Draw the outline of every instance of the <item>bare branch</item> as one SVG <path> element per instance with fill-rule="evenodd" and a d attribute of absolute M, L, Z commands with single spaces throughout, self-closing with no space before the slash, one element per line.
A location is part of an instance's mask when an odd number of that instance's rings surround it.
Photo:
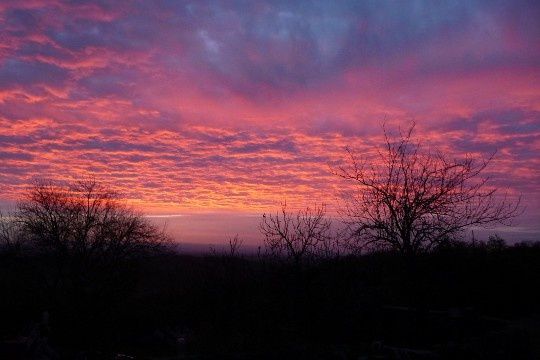
<path fill-rule="evenodd" d="M 44 182 L 36 183 L 26 196 L 18 205 L 18 210 L 14 215 L 14 220 L 28 239 L 39 249 L 56 253 L 76 255 L 85 258 L 98 258 L 102 260 L 115 261 L 131 258 L 160 248 L 167 240 L 165 234 L 147 221 L 142 215 L 127 207 L 120 202 L 117 194 L 104 188 L 94 180 L 86 180 L 64 185 Z"/>
<path fill-rule="evenodd" d="M 378 150 L 379 162 L 368 167 L 366 158 L 358 157 L 347 147 L 348 166 L 340 167 L 334 174 L 357 185 L 357 192 L 345 201 L 345 205 L 341 212 L 346 220 L 349 230 L 349 241 L 361 248 L 387 248 L 397 250 L 403 253 L 413 254 L 431 249 L 458 235 L 471 226 L 487 226 L 495 224 L 509 224 L 510 220 L 520 213 L 520 200 L 510 201 L 506 195 L 500 198 L 497 189 L 488 187 L 489 178 L 483 178 L 479 176 L 493 159 L 494 153 L 486 159 L 474 159 L 469 155 L 460 160 L 451 160 L 440 152 L 421 152 L 421 143 L 413 140 L 414 124 L 405 132 L 400 129 L 398 138 L 389 135 L 385 125 L 383 125 L 385 144 L 382 150 Z"/>
<path fill-rule="evenodd" d="M 280 256 L 284 255 L 298 264 L 307 259 L 312 258 L 318 254 L 321 246 L 327 243 L 330 238 L 329 232 L 331 225 L 331 221 L 326 218 L 326 209 L 325 205 L 316 206 L 313 208 L 308 208 L 292 213 L 288 211 L 286 203 L 282 203 L 281 211 L 274 214 L 263 214 L 262 220 L 259 227 L 261 232 L 265 238 L 265 245 L 272 254 Z"/>

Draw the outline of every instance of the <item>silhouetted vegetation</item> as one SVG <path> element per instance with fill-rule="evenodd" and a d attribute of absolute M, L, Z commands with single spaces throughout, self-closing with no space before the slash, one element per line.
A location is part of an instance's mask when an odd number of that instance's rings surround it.
<path fill-rule="evenodd" d="M 328 256 L 329 245 L 334 240 L 330 232 L 331 228 L 331 222 L 326 216 L 326 209 L 324 205 L 307 208 L 293 212 L 287 210 L 287 204 L 283 203 L 280 211 L 273 214 L 263 214 L 262 220 L 260 224 L 260 230 L 264 238 L 264 244 L 270 255 L 275 257 L 288 259 L 298 266 L 307 261 L 311 261 L 320 256 Z"/>
<path fill-rule="evenodd" d="M 364 156 L 358 157 L 352 150 L 348 149 L 348 164 L 335 172 L 338 176 L 353 182 L 358 188 L 357 192 L 346 196 L 343 212 L 349 229 L 349 238 L 353 247 L 364 249 L 391 249 L 410 256 L 431 250 L 461 236 L 464 231 L 472 226 L 486 226 L 496 224 L 509 224 L 510 220 L 520 213 L 519 201 L 509 201 L 506 196 L 498 197 L 497 188 L 487 186 L 489 177 L 480 177 L 492 158 L 485 160 L 468 156 L 460 160 L 450 158 L 439 151 L 422 151 L 422 144 L 413 139 L 414 123 L 405 134 L 401 133 L 396 137 L 390 136 L 384 126 L 385 147 L 378 151 L 378 158 L 370 161 Z"/>
<path fill-rule="evenodd" d="M 122 204 L 114 193 L 105 189 L 94 181 L 83 181 L 63 186 L 52 183 L 37 183 L 18 204 L 17 211 L 2 218 L 0 227 L 2 235 L 2 276 L 4 292 L 2 310 L 7 312 L 3 320 L 8 329 L 26 332 L 31 338 L 27 343 L 29 355 L 48 353 L 52 351 L 48 342 L 49 334 L 53 334 L 61 346 L 85 347 L 98 345 L 95 332 L 99 332 L 100 341 L 108 336 L 109 322 L 114 318 L 114 314 L 137 285 L 139 266 L 142 259 L 162 253 L 167 242 L 166 236 L 143 217 Z M 41 324 L 28 323 L 41 318 Z M 31 328 L 12 328 L 23 324 Z"/>
<path fill-rule="evenodd" d="M 486 164 L 474 165 L 472 161 L 449 163 L 442 156 L 422 158 L 415 147 L 410 148 L 410 133 L 398 143 L 388 142 L 388 173 L 379 178 L 352 158 L 353 174 L 343 171 L 343 176 L 361 183 L 364 192 L 354 199 L 351 227 L 354 241 L 371 246 L 368 252 L 343 251 L 341 234 L 333 234 L 324 205 L 291 212 L 284 204 L 279 212 L 263 216 L 260 226 L 266 247 L 253 256 L 242 253 L 242 241 L 237 235 L 229 240 L 227 250 L 193 257 L 175 252 L 165 234 L 120 201 L 117 195 L 91 180 L 62 186 L 54 183 L 37 183 L 20 202 L 15 212 L 0 217 L 0 278 L 1 298 L 0 358 L 55 359 L 279 359 L 533 359 L 539 357 L 540 331 L 540 246 L 536 243 L 520 243 L 510 246 L 496 234 L 484 242 L 473 240 L 465 242 L 460 234 L 467 225 L 509 220 L 516 212 L 516 204 L 494 201 L 493 190 L 483 191 L 484 181 L 468 186 L 467 181 L 479 174 Z"/>
<path fill-rule="evenodd" d="M 385 252 L 312 261 L 299 268 L 293 264 L 261 256 L 246 257 L 232 254 L 189 256 L 167 251 L 124 261 L 113 273 L 104 265 L 77 264 L 76 257 L 69 263 L 74 272 L 58 272 L 56 258 L 53 254 L 33 251 L 5 252 L 1 254 L 2 318 L 2 357 L 53 358 L 115 358 L 116 354 L 126 354 L 139 358 L 193 358 L 270 359 L 277 358 L 386 359 L 409 358 L 478 359 L 531 359 L 538 355 L 540 248 L 537 244 L 504 245 L 499 239 L 485 243 L 455 243 L 417 257 L 414 269 L 398 253 Z"/>

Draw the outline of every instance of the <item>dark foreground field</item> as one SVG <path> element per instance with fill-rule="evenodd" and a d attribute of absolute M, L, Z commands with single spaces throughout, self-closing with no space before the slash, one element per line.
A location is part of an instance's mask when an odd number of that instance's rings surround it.
<path fill-rule="evenodd" d="M 73 259 L 59 263 L 57 258 L 26 252 L 4 252 L 0 260 L 1 312 L 0 359 L 32 358 L 47 359 L 263 359 L 288 358 L 311 359 L 540 359 L 540 246 L 479 246 L 460 246 L 409 259 L 389 253 L 329 259 L 298 266 L 263 257 L 189 256 L 169 252 L 133 262 L 110 264 Z"/>

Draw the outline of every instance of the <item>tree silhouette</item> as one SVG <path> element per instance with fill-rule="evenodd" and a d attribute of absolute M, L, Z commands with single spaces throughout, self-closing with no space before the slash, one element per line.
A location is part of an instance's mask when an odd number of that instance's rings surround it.
<path fill-rule="evenodd" d="M 243 244 L 243 240 L 236 233 L 236 235 L 228 240 L 228 251 L 227 255 L 230 257 L 236 257 L 240 255 L 241 248 Z"/>
<path fill-rule="evenodd" d="M 511 202 L 505 195 L 500 198 L 496 189 L 488 186 L 487 182 L 489 178 L 479 176 L 494 156 L 484 159 L 476 159 L 469 155 L 461 160 L 454 160 L 439 152 L 423 152 L 421 143 L 413 140 L 414 122 L 406 133 L 400 132 L 399 137 L 391 137 L 384 125 L 385 148 L 378 151 L 379 162 L 369 162 L 365 157 L 358 157 L 351 149 L 347 147 L 348 158 L 347 165 L 336 169 L 335 174 L 357 185 L 357 192 L 345 198 L 345 206 L 341 209 L 349 229 L 350 239 L 353 246 L 361 248 L 373 248 L 391 249 L 410 255 L 430 250 L 457 237 L 466 229 L 472 226 L 486 226 L 496 224 L 506 224 L 520 212 L 519 201 Z"/>
<path fill-rule="evenodd" d="M 17 223 L 13 219 L 10 215 L 5 215 L 0 211 L 0 251 L 5 252 L 16 252 L 21 250 L 21 248 L 24 244 L 24 239 Z"/>
<path fill-rule="evenodd" d="M 116 193 L 105 188 L 92 179 L 73 183 L 64 186 L 52 183 L 41 182 L 34 185 L 19 204 L 14 219 L 25 237 L 38 249 L 52 252 L 58 255 L 74 255 L 84 258 L 97 258 L 112 261 L 126 260 L 157 249 L 167 240 L 165 235 L 142 216 L 120 202 Z"/>
<path fill-rule="evenodd" d="M 279 255 L 284 255 L 296 264 L 299 264 L 306 259 L 315 256 L 319 253 L 319 247 L 330 239 L 330 233 L 331 221 L 326 218 L 326 207 L 322 205 L 311 208 L 307 207 L 294 213 L 287 210 L 287 206 L 284 202 L 281 207 L 281 211 L 274 214 L 263 214 L 262 220 L 260 224 L 260 230 L 264 237 L 265 246 L 269 249 L 271 253 Z"/>

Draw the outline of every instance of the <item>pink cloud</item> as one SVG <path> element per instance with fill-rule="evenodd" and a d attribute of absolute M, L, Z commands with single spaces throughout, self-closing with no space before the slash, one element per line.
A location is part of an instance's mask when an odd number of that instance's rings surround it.
<path fill-rule="evenodd" d="M 540 84 L 538 5 L 521 2 L 511 7 L 480 2 L 459 2 L 453 8 L 425 4 L 418 9 L 382 3 L 375 7 L 365 4 L 321 2 L 317 8 L 260 1 L 242 10 L 231 4 L 209 1 L 185 4 L 112 3 L 108 5 L 55 2 L 3 2 L 0 6 L 0 160 L 2 200 L 15 200 L 35 178 L 44 176 L 64 180 L 93 175 L 121 191 L 130 202 L 150 213 L 234 211 L 240 213 L 262 212 L 285 200 L 300 204 L 313 200 L 334 203 L 337 189 L 346 186 L 329 173 L 329 165 L 341 161 L 346 144 L 366 152 L 381 141 L 380 122 L 404 126 L 416 119 L 420 137 L 458 157 L 469 151 L 483 156 L 498 148 L 499 153 L 490 170 L 497 184 L 525 194 L 533 217 L 540 215 L 537 153 L 540 149 Z"/>

